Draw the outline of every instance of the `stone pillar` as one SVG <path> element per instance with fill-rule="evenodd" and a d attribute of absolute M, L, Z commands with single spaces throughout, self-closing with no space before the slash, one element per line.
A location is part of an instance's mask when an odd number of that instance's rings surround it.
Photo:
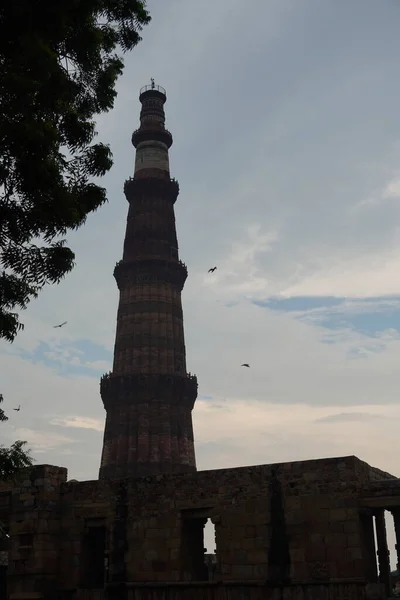
<path fill-rule="evenodd" d="M 397 508 L 391 509 L 392 516 L 393 516 L 395 532 L 396 540 L 395 548 L 396 550 L 396 567 L 398 572 L 400 568 L 400 509 L 398 506 Z"/>
<path fill-rule="evenodd" d="M 222 576 L 221 569 L 221 555 L 219 549 L 220 544 L 221 526 L 221 514 L 215 514 L 211 517 L 211 521 L 214 526 L 214 531 L 215 553 L 215 561 L 213 571 L 213 576 L 212 581 L 219 581 L 222 579 L 221 574 Z"/>
<path fill-rule="evenodd" d="M 128 515 L 127 496 L 127 489 L 125 481 L 121 481 L 115 500 L 114 517 L 110 533 L 110 542 L 108 568 L 108 581 L 106 587 L 106 600 L 126 600 L 128 592 L 126 584 L 126 564 L 127 542 L 127 519 Z"/>
<path fill-rule="evenodd" d="M 378 576 L 376 560 L 376 551 L 374 533 L 373 513 L 372 509 L 364 508 L 359 511 L 361 530 L 362 547 L 365 566 L 365 574 L 366 580 L 370 583 L 376 583 L 378 580 Z"/>
<path fill-rule="evenodd" d="M 28 600 L 41 598 L 51 600 L 55 597 L 58 589 L 59 567 L 59 550 L 61 523 L 60 506 L 60 496 L 61 486 L 67 479 L 67 469 L 48 465 L 39 465 L 25 471 L 16 487 L 12 491 L 11 513 L 10 520 L 10 540 L 11 546 L 8 579 L 8 594 L 14 600 L 21 598 Z"/>
<path fill-rule="evenodd" d="M 377 550 L 379 570 L 379 576 L 380 582 L 384 585 L 386 594 L 390 594 L 391 581 L 390 568 L 390 555 L 387 542 L 386 526 L 384 514 L 384 509 L 377 509 L 375 512 L 376 533 L 378 550 Z"/>

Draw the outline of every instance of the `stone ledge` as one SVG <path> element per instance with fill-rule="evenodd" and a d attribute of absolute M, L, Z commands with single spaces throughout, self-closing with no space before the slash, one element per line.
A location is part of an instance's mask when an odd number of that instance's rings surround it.
<path fill-rule="evenodd" d="M 180 405 L 185 405 L 192 409 L 197 395 L 198 384 L 196 376 L 189 373 L 185 375 L 169 374 L 148 374 L 116 375 L 110 373 L 105 375 L 101 378 L 100 385 L 100 393 L 105 409 L 120 402 L 127 403 L 136 403 L 145 401 L 146 399 L 150 400 L 152 404 L 159 404 L 168 403 Z"/>
<path fill-rule="evenodd" d="M 26 593 L 20 593 L 10 594 L 10 600 L 35 600 L 44 598 L 43 594 L 35 592 L 30 592 Z"/>
<path fill-rule="evenodd" d="M 137 203 L 141 202 L 145 203 L 150 192 L 155 192 L 160 194 L 173 204 L 175 203 L 179 194 L 179 183 L 174 179 L 167 177 L 156 177 L 135 177 L 127 180 L 124 185 L 124 192 L 128 202 L 133 202 Z"/>
<path fill-rule="evenodd" d="M 166 283 L 176 285 L 181 292 L 183 288 L 188 275 L 186 264 L 181 261 L 174 259 L 150 258 L 144 258 L 131 261 L 119 261 L 114 268 L 114 275 L 119 291 L 130 286 L 137 285 Z"/>
<path fill-rule="evenodd" d="M 179 588 L 186 587 L 207 587 L 211 588 L 220 587 L 238 586 L 249 587 L 277 587 L 276 583 L 263 580 L 255 580 L 247 579 L 245 580 L 205 581 L 172 581 L 134 582 L 126 583 L 126 586 L 131 589 L 136 587 L 149 588 L 175 587 Z M 301 586 L 308 586 L 345 585 L 351 584 L 366 585 L 366 581 L 362 578 L 332 578 L 326 582 L 307 580 L 294 580 L 290 582 L 284 583 L 282 587 L 287 588 L 291 588 Z"/>

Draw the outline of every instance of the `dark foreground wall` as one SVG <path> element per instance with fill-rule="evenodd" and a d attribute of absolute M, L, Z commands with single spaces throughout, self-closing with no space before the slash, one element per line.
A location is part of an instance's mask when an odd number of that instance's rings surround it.
<path fill-rule="evenodd" d="M 127 584 L 121 597 L 125 600 L 223 600 L 245 598 L 252 600 L 263 598 L 295 600 L 351 600 L 365 597 L 366 584 L 377 582 L 372 516 L 359 508 L 366 487 L 376 481 L 394 479 L 391 475 L 373 468 L 354 457 L 345 457 L 174 475 L 164 475 L 133 480 L 76 482 L 66 482 L 66 469 L 45 465 L 34 467 L 11 492 L 0 492 L 0 519 L 9 526 L 8 592 L 13 600 L 43 598 L 102 600 L 104 587 Z M 203 528 L 208 517 L 214 522 L 217 549 L 215 565 L 206 567 L 204 557 Z"/>
<path fill-rule="evenodd" d="M 284 600 L 365 600 L 369 598 L 378 600 L 381 596 L 377 585 L 370 595 L 366 595 L 366 587 L 364 583 L 351 582 L 351 583 L 307 584 L 301 585 L 285 586 L 281 588 L 272 588 L 262 584 L 214 584 L 166 585 L 155 587 L 151 585 L 131 588 L 127 591 L 127 600 Z M 78 600 L 104 600 L 104 591 L 97 592 L 80 591 Z"/>

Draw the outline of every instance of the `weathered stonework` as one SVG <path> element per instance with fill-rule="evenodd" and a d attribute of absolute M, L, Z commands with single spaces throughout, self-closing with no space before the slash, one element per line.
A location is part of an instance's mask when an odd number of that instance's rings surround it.
<path fill-rule="evenodd" d="M 120 292 L 113 370 L 101 379 L 100 392 L 107 415 L 99 481 L 68 481 L 66 469 L 44 464 L 24 471 L 16 484 L 0 487 L 0 600 L 381 600 L 389 595 L 391 583 L 384 510 L 392 511 L 397 538 L 397 561 L 400 565 L 400 480 L 365 463 L 353 456 L 197 472 L 191 415 L 197 395 L 197 378 L 186 371 L 181 292 L 187 276 L 187 268 L 179 259 L 173 207 L 180 189 L 176 181 L 170 178 L 168 151 L 173 139 L 164 126 L 165 91 L 152 85 L 141 91 L 141 125 L 131 138 L 136 148 L 135 175 L 124 184 L 129 209 L 123 257 L 113 272 Z M 210 555 L 204 547 L 204 526 L 208 519 L 215 525 L 216 553 Z"/>
<path fill-rule="evenodd" d="M 170 177 L 168 151 L 172 143 L 172 136 L 165 128 L 164 104 L 166 99 L 165 89 L 153 87 L 141 91 L 141 125 L 131 138 L 136 150 L 135 175 L 125 183 L 124 191 L 129 204 L 123 259 L 115 267 L 114 274 L 120 293 L 114 354 L 113 371 L 101 379 L 101 394 L 107 414 L 99 479 L 187 472 L 196 470 L 192 420 L 191 414 L 197 394 L 197 378 L 187 372 L 186 363 L 181 294 L 187 275 L 186 266 L 179 259 L 175 222 L 174 207 L 179 191 L 179 184 Z"/>
<path fill-rule="evenodd" d="M 368 528 L 372 523 L 372 513 L 366 517 L 366 505 L 382 506 L 383 493 L 400 506 L 400 487 L 393 476 L 373 468 L 353 456 L 291 463 L 124 479 L 66 483 L 66 469 L 46 465 L 35 467 L 13 490 L 0 494 L 0 519 L 7 524 L 11 537 L 8 572 L 10 598 L 103 598 L 103 590 L 108 589 L 133 600 L 183 599 L 280 598 L 276 590 L 283 590 L 286 599 L 367 599 L 366 590 L 379 589 L 376 565 L 371 559 L 375 552 L 374 539 L 368 537 Z M 217 549 L 212 570 L 207 565 L 204 556 L 202 530 L 207 517 L 214 522 Z"/>

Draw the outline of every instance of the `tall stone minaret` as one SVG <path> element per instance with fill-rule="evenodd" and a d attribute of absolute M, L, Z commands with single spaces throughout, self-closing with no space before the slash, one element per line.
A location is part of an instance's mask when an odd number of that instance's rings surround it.
<path fill-rule="evenodd" d="M 168 150 L 172 144 L 172 134 L 165 129 L 164 105 L 167 93 L 152 80 L 152 84 L 141 89 L 139 98 L 142 105 L 139 129 L 132 134 L 132 142 L 136 149 L 134 177 L 126 181 L 124 191 L 129 204 L 123 259 L 115 266 L 114 275 L 120 292 L 114 353 L 113 372 L 102 377 L 100 385 L 101 395 L 107 413 L 99 478 L 137 477 L 166 473 L 178 473 L 196 470 L 192 420 L 192 411 L 197 394 L 197 378 L 186 371 L 186 364 L 181 294 L 187 275 L 187 268 L 179 259 L 175 224 L 174 205 L 179 192 L 178 183 L 170 177 Z"/>

